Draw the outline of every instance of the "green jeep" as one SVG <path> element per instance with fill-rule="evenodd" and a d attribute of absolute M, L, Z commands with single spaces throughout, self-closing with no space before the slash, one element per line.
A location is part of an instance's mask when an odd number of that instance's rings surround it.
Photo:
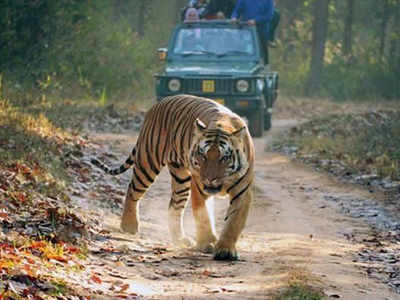
<path fill-rule="evenodd" d="M 157 100 L 161 101 L 164 97 L 179 94 L 190 94 L 212 99 L 226 106 L 238 114 L 247 118 L 252 136 L 261 137 L 264 130 L 270 129 L 272 108 L 277 97 L 278 79 L 278 73 L 269 71 L 269 67 L 265 64 L 259 37 L 255 26 L 250 26 L 243 23 L 233 23 L 225 20 L 221 21 L 202 21 L 178 24 L 173 31 L 169 41 L 168 48 L 158 48 L 160 59 L 166 61 L 163 73 L 155 75 L 156 79 L 156 90 Z"/>

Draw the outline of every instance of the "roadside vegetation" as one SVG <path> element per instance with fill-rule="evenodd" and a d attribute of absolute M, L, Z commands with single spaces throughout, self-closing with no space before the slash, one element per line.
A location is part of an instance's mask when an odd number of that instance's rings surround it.
<path fill-rule="evenodd" d="M 320 288 L 321 284 L 320 280 L 311 274 L 307 271 L 303 269 L 298 269 L 294 268 L 288 272 L 287 285 L 286 287 L 282 288 L 280 292 L 274 296 L 273 300 L 321 300 L 325 299 L 324 294 Z"/>
<path fill-rule="evenodd" d="M 398 104 L 393 102 L 384 103 L 373 103 L 361 105 L 345 103 L 342 105 L 333 103 L 329 101 L 320 102 L 316 105 L 312 100 L 296 102 L 299 108 L 297 116 L 301 118 L 303 112 L 305 121 L 285 132 L 271 147 L 276 150 L 283 152 L 313 166 L 318 169 L 330 172 L 341 178 L 346 178 L 361 183 L 395 190 L 399 188 L 400 178 L 400 112 Z M 330 113 L 321 114 L 313 110 L 308 111 L 303 109 L 311 105 Z M 287 106 L 287 101 L 283 103 L 278 105 Z"/>
<path fill-rule="evenodd" d="M 148 100 L 154 97 L 154 74 L 163 68 L 156 54 L 157 48 L 166 46 L 172 28 L 178 21 L 179 10 L 186 4 L 185 0 L 164 1 L 158 0 L 106 1 L 54 1 L 48 0 L 15 2 L 11 0 L 5 0 L 0 6 L 0 74 L 3 78 L 4 87 L 3 92 L 7 95 L 14 93 L 26 94 L 37 93 L 64 99 L 78 99 L 82 101 L 93 99 L 128 101 Z M 281 0 L 277 4 L 282 16 L 276 38 L 276 48 L 271 48 L 271 66 L 280 73 L 280 86 L 288 94 L 297 96 L 321 96 L 339 100 L 354 99 L 399 99 L 400 29 L 400 4 L 398 0 L 386 0 L 377 7 L 375 1 L 358 1 L 348 0 L 339 2 L 298 0 Z M 322 27 L 326 30 L 318 32 Z"/>
<path fill-rule="evenodd" d="M 34 296 L 41 300 L 46 296 L 58 296 L 66 293 L 73 294 L 72 289 L 67 286 L 59 271 L 79 270 L 80 260 L 85 257 L 85 250 L 77 244 L 73 234 L 80 236 L 88 229 L 80 217 L 70 209 L 66 187 L 70 182 L 70 177 L 65 167 L 67 153 L 77 151 L 85 143 L 82 138 L 63 129 L 48 118 L 44 109 L 37 113 L 28 112 L 26 108 L 16 105 L 0 97 L 0 223 L 2 227 L 0 234 L 0 299 L 23 299 Z"/>
<path fill-rule="evenodd" d="M 101 280 L 97 273 L 86 266 L 89 244 L 93 248 L 93 237 L 101 236 L 97 213 L 79 209 L 72 203 L 70 188 L 74 181 L 86 182 L 90 169 L 80 161 L 83 150 L 91 146 L 84 134 L 83 125 L 90 118 L 95 125 L 104 122 L 104 118 L 115 112 L 112 106 L 104 106 L 97 102 L 51 101 L 43 97 L 36 99 L 27 97 L 10 100 L 0 96 L 0 278 L 0 299 L 65 299 L 76 296 L 82 297 L 94 293 Z M 115 288 L 123 294 L 117 283 Z"/>

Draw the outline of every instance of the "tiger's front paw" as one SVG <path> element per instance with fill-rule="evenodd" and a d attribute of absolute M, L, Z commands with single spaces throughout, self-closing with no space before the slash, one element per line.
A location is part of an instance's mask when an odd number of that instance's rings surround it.
<path fill-rule="evenodd" d="M 193 247 L 194 243 L 194 242 L 191 238 L 187 237 L 183 237 L 173 241 L 174 244 L 179 247 L 188 248 Z"/>
<path fill-rule="evenodd" d="M 217 244 L 215 248 L 214 255 L 214 259 L 217 260 L 227 260 L 231 261 L 238 260 L 238 255 L 237 251 L 235 247 L 227 247 L 221 246 Z"/>
<path fill-rule="evenodd" d="M 139 224 L 136 222 L 132 222 L 122 221 L 120 226 L 123 231 L 134 235 L 138 233 Z"/>
<path fill-rule="evenodd" d="M 204 253 L 213 253 L 215 248 L 215 244 L 217 240 L 217 238 L 213 235 L 209 235 L 211 236 L 208 236 L 204 239 L 199 241 L 198 239 L 197 243 L 196 248 L 200 251 Z"/>
<path fill-rule="evenodd" d="M 213 253 L 214 251 L 215 245 L 212 243 L 207 243 L 209 244 L 197 245 L 196 247 L 200 252 L 207 253 Z"/>

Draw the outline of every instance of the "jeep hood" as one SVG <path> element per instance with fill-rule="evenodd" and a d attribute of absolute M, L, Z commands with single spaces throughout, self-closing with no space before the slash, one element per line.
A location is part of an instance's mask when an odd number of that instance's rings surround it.
<path fill-rule="evenodd" d="M 165 71 L 165 75 L 172 76 L 198 76 L 206 75 L 219 76 L 244 76 L 255 75 L 260 72 L 262 66 L 255 62 L 231 62 L 233 61 L 225 62 L 205 62 L 198 61 L 194 62 L 176 62 L 167 64 Z"/>

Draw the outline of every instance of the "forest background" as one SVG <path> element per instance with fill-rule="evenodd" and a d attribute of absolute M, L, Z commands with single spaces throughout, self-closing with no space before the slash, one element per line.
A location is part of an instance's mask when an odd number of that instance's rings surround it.
<path fill-rule="evenodd" d="M 57 0 L 1 0 L 0 8 L 0 96 L 15 99 L 18 95 L 26 99 L 35 99 L 38 95 L 65 99 L 136 100 L 154 99 L 154 73 L 161 70 L 162 64 L 157 58 L 156 49 L 167 44 L 170 32 L 179 19 L 180 9 L 186 4 L 186 0 Z M 276 0 L 276 6 L 281 10 L 281 22 L 277 31 L 277 47 L 271 50 L 271 66 L 280 73 L 281 92 L 288 95 L 327 97 L 336 100 L 380 100 L 400 99 L 400 0 Z"/>

